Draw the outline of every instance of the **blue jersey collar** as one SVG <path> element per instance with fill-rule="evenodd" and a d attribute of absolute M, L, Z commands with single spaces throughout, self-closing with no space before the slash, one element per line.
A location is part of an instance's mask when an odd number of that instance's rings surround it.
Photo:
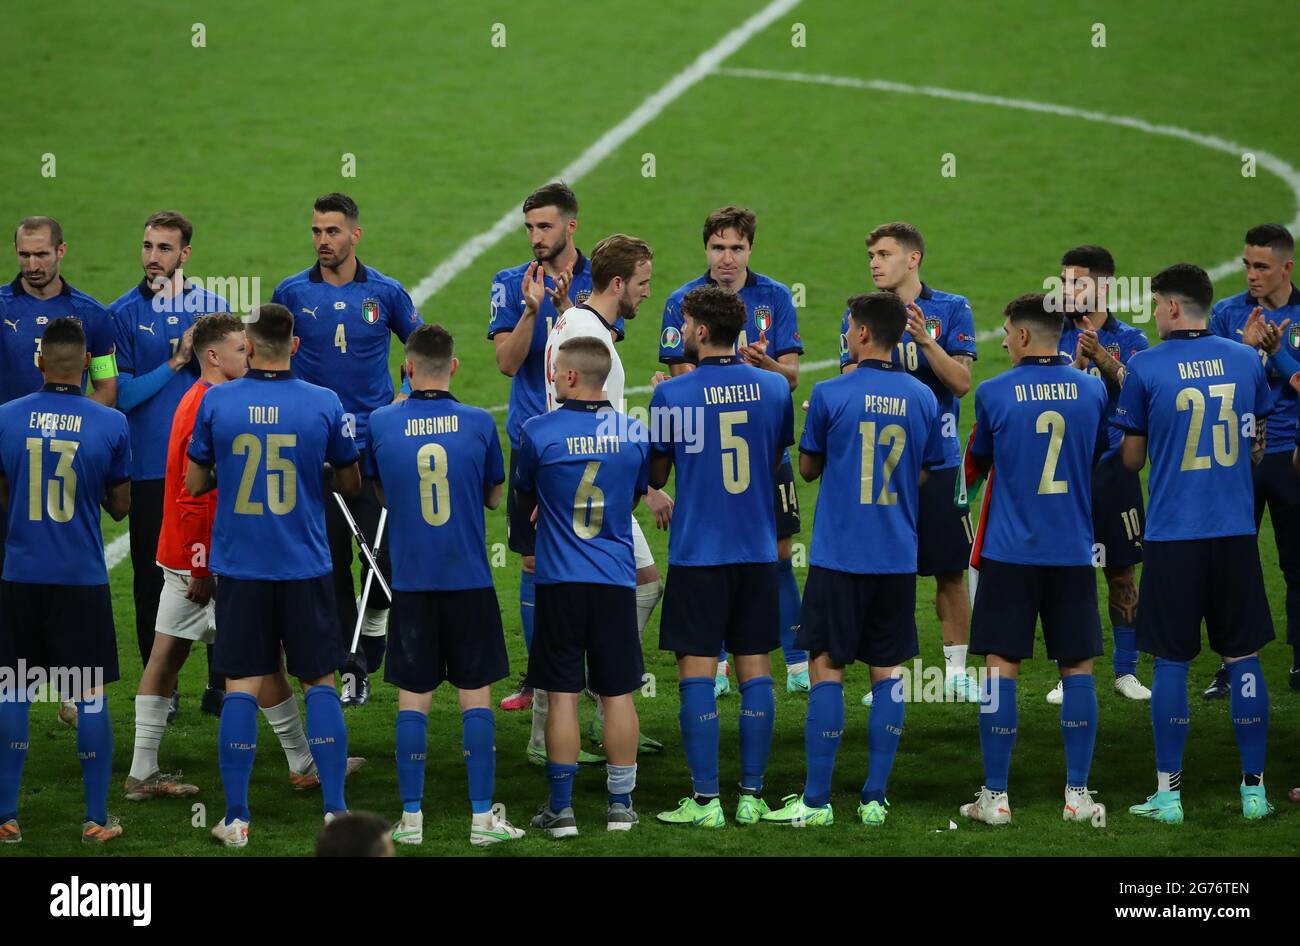
<path fill-rule="evenodd" d="M 76 396 L 80 396 L 84 393 L 78 385 L 51 383 L 45 383 L 41 389 L 42 392 L 47 393 L 70 394 Z"/>
<path fill-rule="evenodd" d="M 598 401 L 574 399 L 571 398 L 561 402 L 559 409 L 582 411 L 593 413 L 603 408 L 608 408 L 612 407 L 611 403 L 607 400 L 598 400 Z"/>
<path fill-rule="evenodd" d="M 1193 329 L 1177 330 L 1171 331 L 1167 337 L 1167 340 L 1184 339 L 1196 339 L 1209 336 L 1212 334 L 1207 327 L 1206 329 Z"/>
<path fill-rule="evenodd" d="M 453 401 L 457 400 L 449 391 L 432 389 L 412 390 L 409 396 L 413 399 L 424 400 L 434 400 L 445 399 Z"/>
<path fill-rule="evenodd" d="M 933 291 L 923 280 L 921 283 L 921 290 L 918 297 L 919 299 L 930 300 L 933 295 Z"/>
<path fill-rule="evenodd" d="M 250 369 L 246 373 L 245 377 L 255 380 L 265 380 L 269 381 L 290 380 L 294 377 L 291 370 Z"/>
<path fill-rule="evenodd" d="M 10 286 L 15 296 L 27 295 L 22 283 L 21 271 L 13 280 L 10 284 Z M 60 275 L 62 286 L 59 296 L 64 296 L 71 297 L 73 291 L 69 282 Z"/>
<path fill-rule="evenodd" d="M 357 266 L 356 272 L 351 282 L 368 282 L 368 277 L 366 268 L 357 256 L 356 260 Z M 323 283 L 323 278 L 319 261 L 317 261 L 313 266 L 309 272 L 309 281 L 316 283 Z"/>
<path fill-rule="evenodd" d="M 152 299 L 157 293 L 150 284 L 147 276 L 144 276 L 138 286 L 138 290 L 142 298 L 147 301 Z M 185 282 L 182 288 L 182 296 L 195 290 L 196 286 L 194 284 Z"/>
<path fill-rule="evenodd" d="M 858 362 L 857 366 L 889 371 L 896 370 L 897 366 L 893 362 L 881 359 L 863 358 Z"/>
<path fill-rule="evenodd" d="M 1068 362 L 1068 358 L 1064 355 L 1056 354 L 1058 355 L 1035 355 L 1023 356 L 1018 363 L 1018 366 L 1065 366 Z"/>
<path fill-rule="evenodd" d="M 751 288 L 758 285 L 757 275 L 747 267 L 746 279 L 742 288 Z M 713 285 L 719 285 L 712 277 L 707 270 L 703 278 L 706 284 Z"/>
<path fill-rule="evenodd" d="M 699 359 L 699 366 L 711 365 L 726 366 L 740 363 L 739 357 L 735 355 L 728 355 L 724 356 L 711 356 Z"/>

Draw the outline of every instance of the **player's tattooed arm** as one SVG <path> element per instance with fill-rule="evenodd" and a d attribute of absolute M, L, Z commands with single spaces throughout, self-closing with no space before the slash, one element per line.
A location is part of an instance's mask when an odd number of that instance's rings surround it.
<path fill-rule="evenodd" d="M 1133 627 L 1136 620 L 1138 597 L 1138 590 L 1134 579 L 1133 568 L 1117 569 L 1112 573 L 1108 570 L 1106 574 L 1109 594 L 1108 612 L 1112 625 L 1124 627 Z"/>
<path fill-rule="evenodd" d="M 811 482 L 819 478 L 822 474 L 825 462 L 825 456 L 821 454 L 813 454 L 800 451 L 799 463 L 800 475 L 807 482 Z"/>
<path fill-rule="evenodd" d="M 1256 423 L 1256 433 L 1251 446 L 1251 457 L 1253 466 L 1261 463 L 1265 453 L 1267 437 L 1267 429 L 1265 424 L 1257 420 Z"/>
<path fill-rule="evenodd" d="M 102 506 L 114 521 L 120 521 L 127 516 L 130 510 L 130 480 L 110 486 L 106 488 Z"/>
<path fill-rule="evenodd" d="M 1096 365 L 1100 375 L 1109 388 L 1116 390 L 1122 387 L 1123 377 L 1123 367 L 1117 358 L 1111 356 L 1100 343 L 1098 332 L 1092 325 L 1087 316 L 1082 319 L 1083 331 L 1079 337 L 1076 353 L 1076 367 L 1086 368 L 1089 361 Z M 1082 355 L 1082 364 L 1078 363 Z"/>
<path fill-rule="evenodd" d="M 325 465 L 325 480 L 328 488 L 347 498 L 354 497 L 360 494 L 362 485 L 359 464 L 355 461 L 343 467 L 333 467 L 329 464 Z"/>
<path fill-rule="evenodd" d="M 915 303 L 909 303 L 907 307 L 908 313 L 908 330 L 919 347 L 923 351 L 931 368 L 942 383 L 958 398 L 962 397 L 971 390 L 971 370 L 972 358 L 967 355 L 949 355 L 926 330 L 925 316 Z"/>
<path fill-rule="evenodd" d="M 187 465 L 186 474 L 186 489 L 190 496 L 196 498 L 216 488 L 216 479 L 215 470 L 212 465 L 205 465 L 197 463 L 194 459 L 190 458 Z"/>
<path fill-rule="evenodd" d="M 661 490 L 667 483 L 672 467 L 672 454 L 652 453 L 650 463 L 649 484 L 652 488 Z"/>
<path fill-rule="evenodd" d="M 1130 433 L 1125 433 L 1120 448 L 1121 461 L 1124 467 L 1131 472 L 1139 472 L 1146 463 L 1147 451 L 1147 437 L 1143 435 L 1137 435 Z"/>

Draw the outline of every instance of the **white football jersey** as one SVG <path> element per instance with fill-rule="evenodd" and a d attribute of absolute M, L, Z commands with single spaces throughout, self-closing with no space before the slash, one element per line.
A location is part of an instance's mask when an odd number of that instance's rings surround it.
<path fill-rule="evenodd" d="M 617 411 L 625 412 L 624 397 L 624 370 L 611 335 L 612 329 L 596 311 L 581 303 L 568 309 L 554 324 L 548 336 L 545 348 L 544 367 L 546 385 L 547 411 L 554 411 L 559 405 L 556 396 L 554 362 L 560 345 L 571 338 L 587 336 L 598 338 L 604 342 L 611 356 L 611 370 L 606 380 L 605 395 Z"/>

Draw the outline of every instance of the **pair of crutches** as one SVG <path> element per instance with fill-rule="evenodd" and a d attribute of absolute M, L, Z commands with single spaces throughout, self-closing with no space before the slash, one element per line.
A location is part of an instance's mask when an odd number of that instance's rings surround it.
<path fill-rule="evenodd" d="M 391 605 L 392 599 L 392 592 L 379 567 L 377 555 L 382 545 L 388 510 L 382 507 L 378 523 L 374 550 L 372 551 L 341 494 L 333 493 L 334 497 L 358 545 L 362 556 L 369 568 L 357 610 L 357 618 L 348 658 L 355 661 L 359 653 L 358 649 L 365 612 L 373 581 L 377 579 Z"/>

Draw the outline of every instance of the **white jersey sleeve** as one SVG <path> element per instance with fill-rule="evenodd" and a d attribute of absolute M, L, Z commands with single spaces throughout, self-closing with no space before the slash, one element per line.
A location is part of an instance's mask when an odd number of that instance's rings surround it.
<path fill-rule="evenodd" d="M 547 411 L 553 411 L 559 406 L 556 398 L 554 362 L 560 345 L 572 338 L 585 336 L 598 338 L 604 342 L 611 356 L 611 369 L 605 385 L 605 395 L 617 411 L 625 412 L 624 395 L 624 370 L 608 328 L 596 313 L 584 306 L 575 306 L 568 309 L 554 324 L 547 338 L 544 357 Z"/>

